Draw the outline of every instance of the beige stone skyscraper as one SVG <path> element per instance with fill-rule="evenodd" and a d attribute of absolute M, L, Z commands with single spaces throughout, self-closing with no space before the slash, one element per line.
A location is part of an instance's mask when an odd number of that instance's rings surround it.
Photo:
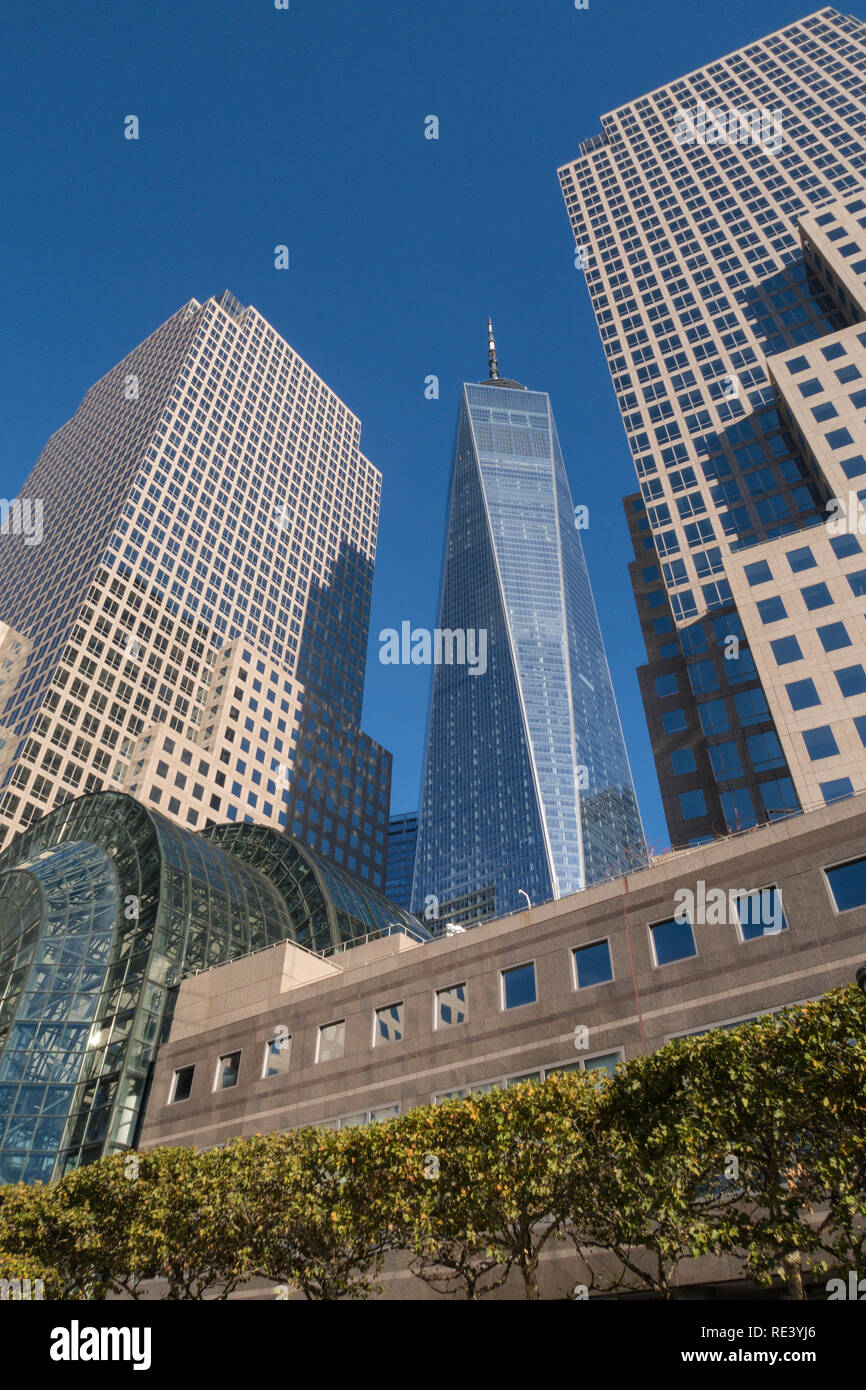
<path fill-rule="evenodd" d="M 625 505 L 636 554 L 631 570 L 649 660 L 639 673 L 672 842 L 685 845 L 866 789 L 866 516 L 858 534 L 859 504 L 866 488 L 866 25 L 826 8 L 609 113 L 559 176 L 577 247 L 641 488 Z"/>
<path fill-rule="evenodd" d="M 66 799 L 103 789 L 122 789 L 193 830 L 218 822 L 251 820 L 286 830 L 373 884 L 383 888 L 390 789 L 390 755 L 359 730 L 381 476 L 360 451 L 360 422 L 256 310 L 225 293 L 202 304 L 192 299 L 90 389 L 74 417 L 50 438 L 13 507 L 7 504 L 0 553 L 0 844 Z"/>

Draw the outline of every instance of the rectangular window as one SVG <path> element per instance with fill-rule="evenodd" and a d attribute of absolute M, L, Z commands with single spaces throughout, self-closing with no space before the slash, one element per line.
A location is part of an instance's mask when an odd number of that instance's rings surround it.
<path fill-rule="evenodd" d="M 789 683 L 785 688 L 788 695 L 792 710 L 796 711 L 820 704 L 820 700 L 813 681 L 809 678 L 800 681 Z"/>
<path fill-rule="evenodd" d="M 403 1039 L 404 1033 L 404 1005 L 402 1001 L 375 1010 L 374 1021 L 374 1045 L 399 1041 Z"/>
<path fill-rule="evenodd" d="M 804 587 L 801 592 L 806 608 L 810 611 L 823 607 L 831 605 L 833 601 L 828 588 L 824 582 Z"/>
<path fill-rule="evenodd" d="M 704 792 L 699 788 L 679 793 L 681 813 L 685 820 L 699 818 L 707 814 L 707 810 Z"/>
<path fill-rule="evenodd" d="M 288 1074 L 290 1065 L 292 1039 L 290 1035 L 281 1036 L 266 1042 L 263 1072 L 263 1079 L 269 1079 L 276 1076 L 284 1076 Z"/>
<path fill-rule="evenodd" d="M 534 962 L 501 971 L 501 1007 L 506 1010 L 535 1002 L 537 998 Z"/>
<path fill-rule="evenodd" d="M 783 665 L 802 659 L 802 652 L 798 640 L 792 636 L 777 639 L 771 642 L 771 648 L 778 665 Z"/>
<path fill-rule="evenodd" d="M 217 1066 L 215 1089 L 219 1090 L 231 1088 L 237 1085 L 241 1055 L 240 1051 L 220 1056 Z"/>
<path fill-rule="evenodd" d="M 866 674 L 862 665 L 854 665 L 834 672 L 842 696 L 848 698 L 862 694 L 866 691 Z"/>
<path fill-rule="evenodd" d="M 859 597 L 866 595 L 866 570 L 851 573 L 846 576 L 853 595 Z"/>
<path fill-rule="evenodd" d="M 746 941 L 767 935 L 777 934 L 787 929 L 787 923 L 782 906 L 781 891 L 774 886 L 744 893 L 738 897 L 737 906 L 739 930 L 742 941 Z"/>
<path fill-rule="evenodd" d="M 323 1062 L 340 1059 L 344 1056 L 345 1044 L 345 1018 L 328 1024 L 319 1026 L 317 1060 Z"/>
<path fill-rule="evenodd" d="M 683 748 L 685 749 L 674 750 L 670 755 L 672 767 L 674 775 L 683 775 L 691 772 L 696 771 L 696 760 L 693 748 Z"/>
<path fill-rule="evenodd" d="M 188 1099 L 190 1095 L 195 1069 L 194 1065 L 175 1070 L 173 1077 L 171 1090 L 170 1103 L 177 1103 Z"/>
<path fill-rule="evenodd" d="M 692 926 L 689 921 L 679 922 L 674 919 L 670 919 L 650 926 L 650 932 L 655 964 L 660 966 L 697 956 L 697 951 Z"/>
<path fill-rule="evenodd" d="M 829 804 L 853 795 L 853 785 L 850 778 L 844 777 L 820 783 L 819 787 L 825 803 Z"/>
<path fill-rule="evenodd" d="M 829 869 L 824 870 L 837 911 L 841 912 L 866 905 L 866 858 L 859 858 Z"/>
<path fill-rule="evenodd" d="M 438 1029 L 447 1028 L 465 1022 L 467 1017 L 467 987 L 465 982 L 457 985 L 436 991 L 435 998 L 435 1013 L 434 1026 Z"/>
<path fill-rule="evenodd" d="M 818 628 L 817 633 L 825 652 L 831 652 L 851 645 L 851 640 L 843 622 L 833 623 Z"/>
<path fill-rule="evenodd" d="M 580 989 L 607 982 L 613 979 L 613 973 L 609 942 L 607 939 L 574 949 L 572 953 L 574 964 L 576 986 Z"/>
<path fill-rule="evenodd" d="M 762 621 L 765 625 L 785 618 L 787 614 L 783 601 L 780 597 L 777 596 L 758 601 L 757 608 Z"/>
<path fill-rule="evenodd" d="M 815 567 L 817 563 L 809 547 L 803 547 L 786 553 L 791 570 L 795 573 Z"/>
<path fill-rule="evenodd" d="M 820 726 L 815 729 L 804 731 L 802 736 L 810 760 L 815 761 L 838 754 L 839 750 L 830 726 Z"/>

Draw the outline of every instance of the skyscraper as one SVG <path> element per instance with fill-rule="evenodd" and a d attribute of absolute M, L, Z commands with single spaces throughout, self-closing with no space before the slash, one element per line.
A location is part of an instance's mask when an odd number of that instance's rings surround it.
<path fill-rule="evenodd" d="M 866 492 L 866 185 L 866 25 L 826 8 L 603 116 L 602 132 L 583 142 L 580 157 L 560 170 L 561 184 L 641 489 L 625 503 L 637 557 L 630 566 L 649 660 L 639 673 L 672 842 L 684 845 L 866 789 L 866 563 L 858 507 Z"/>
<path fill-rule="evenodd" d="M 390 817 L 388 839 L 387 872 L 385 893 L 389 900 L 408 909 L 411 897 L 418 824 L 417 812 L 395 814 Z"/>
<path fill-rule="evenodd" d="M 360 451 L 360 422 L 253 307 L 245 307 L 227 292 L 202 304 L 192 299 L 90 389 L 74 417 L 51 437 L 4 521 L 0 550 L 0 844 L 61 803 L 85 792 L 122 789 L 192 831 L 219 822 L 250 820 L 284 830 L 380 889 L 384 884 L 391 755 L 359 730 L 381 476 Z"/>
<path fill-rule="evenodd" d="M 571 497 L 548 396 L 500 376 L 492 328 L 488 327 L 489 378 L 463 387 L 449 494 L 439 613 L 412 898 L 414 912 L 468 923 L 572 892 L 644 860 L 645 846 L 625 748 Z"/>

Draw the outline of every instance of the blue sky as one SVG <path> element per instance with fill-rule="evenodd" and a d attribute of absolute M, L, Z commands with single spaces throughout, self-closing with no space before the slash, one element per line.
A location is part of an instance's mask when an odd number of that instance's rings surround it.
<path fill-rule="evenodd" d="M 486 316 L 493 315 L 502 372 L 551 395 L 574 498 L 591 509 L 584 541 L 648 838 L 659 848 L 667 838 L 634 668 L 645 658 L 627 574 L 630 551 L 620 499 L 636 485 L 555 173 L 599 127 L 600 114 L 819 7 L 779 0 L 706 6 L 690 0 L 594 0 L 581 12 L 568 0 L 293 0 L 287 12 L 269 0 L 154 0 L 140 5 L 54 2 L 6 10 L 0 105 L 5 197 L 0 223 L 6 341 L 14 346 L 0 369 L 4 494 L 13 497 L 51 432 L 73 413 L 88 386 L 191 296 L 201 299 L 226 287 L 262 313 L 362 419 L 362 448 L 384 475 L 363 727 L 394 752 L 393 810 L 417 805 L 430 671 L 378 663 L 378 632 L 385 626 L 434 625 L 446 494 L 460 383 L 486 375 Z M 141 119 L 140 141 L 123 139 L 123 118 L 132 112 Z M 274 269 L 275 245 L 290 246 L 291 269 Z M 424 140 L 424 120 L 439 116 L 439 141 Z M 425 400 L 424 380 L 439 376 L 439 401 Z"/>

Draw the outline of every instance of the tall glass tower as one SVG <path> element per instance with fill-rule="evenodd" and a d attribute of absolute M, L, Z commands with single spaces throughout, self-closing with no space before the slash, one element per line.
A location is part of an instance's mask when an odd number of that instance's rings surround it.
<path fill-rule="evenodd" d="M 451 479 L 432 690 L 412 898 L 415 911 L 469 923 L 572 892 L 646 860 L 645 844 L 622 733 L 571 496 L 548 397 L 499 375 L 492 327 L 488 324 L 489 378 L 463 387 Z"/>
<path fill-rule="evenodd" d="M 609 112 L 559 177 L 641 490 L 626 503 L 636 557 L 631 567 L 648 661 L 639 673 L 672 843 L 686 845 L 866 790 L 866 516 L 866 112 L 866 23 L 825 8 Z"/>

